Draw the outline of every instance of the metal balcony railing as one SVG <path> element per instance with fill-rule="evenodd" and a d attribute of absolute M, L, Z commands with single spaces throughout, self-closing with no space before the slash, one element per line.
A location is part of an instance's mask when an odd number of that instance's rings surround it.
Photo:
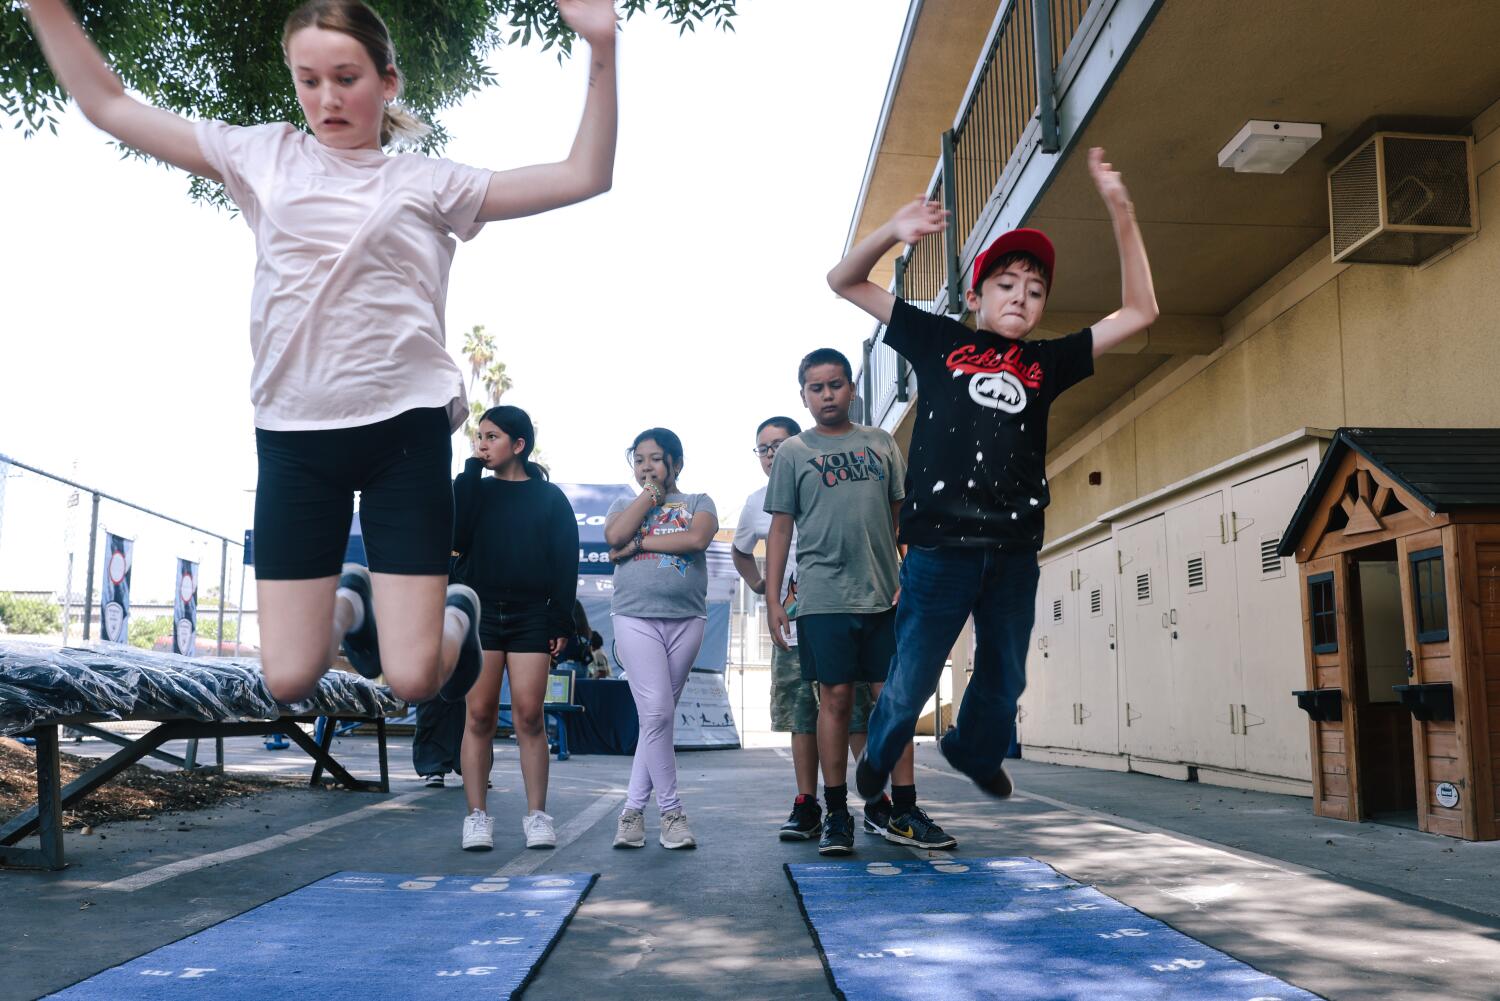
<path fill-rule="evenodd" d="M 1036 141 L 1045 152 L 1058 150 L 1055 78 L 1091 7 L 1104 0 L 1007 0 L 999 13 L 982 60 L 977 67 L 952 128 L 940 136 L 939 161 L 928 189 L 929 197 L 942 202 L 952 215 L 948 231 L 928 236 L 909 248 L 896 262 L 893 292 L 931 312 L 962 313 L 967 243 L 978 235 L 1013 163 L 1020 159 L 1034 120 L 1038 126 Z M 895 403 L 907 400 L 909 377 L 904 361 L 885 345 L 879 329 L 866 346 L 865 368 L 859 381 L 869 423 L 880 425 Z"/>

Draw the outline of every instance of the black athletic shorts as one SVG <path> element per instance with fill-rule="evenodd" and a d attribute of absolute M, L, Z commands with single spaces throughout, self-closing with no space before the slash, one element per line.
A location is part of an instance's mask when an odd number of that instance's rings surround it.
<path fill-rule="evenodd" d="M 550 653 L 551 628 L 547 601 L 531 602 L 481 599 L 479 634 L 482 649 L 489 651 L 502 651 L 510 653 Z"/>
<path fill-rule="evenodd" d="M 346 550 L 357 491 L 360 495 L 360 523 L 370 571 L 379 573 L 447 576 L 453 538 L 453 519 L 451 430 L 446 409 L 423 407 L 383 421 L 359 427 L 301 431 L 256 430 L 258 473 L 254 518 L 254 568 L 258 580 L 313 579 L 339 575 Z"/>
<path fill-rule="evenodd" d="M 843 684 L 860 682 L 885 683 L 896 650 L 895 612 L 893 608 L 883 612 L 863 614 L 847 613 L 819 613 L 799 615 L 796 620 L 799 653 L 803 679 L 824 684 Z"/>

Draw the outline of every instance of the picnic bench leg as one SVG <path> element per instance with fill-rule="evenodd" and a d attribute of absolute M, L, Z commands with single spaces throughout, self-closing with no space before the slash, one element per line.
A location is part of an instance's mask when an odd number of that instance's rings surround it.
<path fill-rule="evenodd" d="M 379 763 L 380 771 L 380 791 L 386 793 L 390 791 L 385 720 L 383 716 L 376 720 L 377 730 Z"/>
<path fill-rule="evenodd" d="M 174 723 L 165 723 L 98 764 L 64 787 L 57 799 L 58 810 L 68 807 L 136 762 L 165 741 L 181 735 Z M 40 808 L 43 804 L 43 796 L 49 794 L 44 775 L 39 774 L 39 804 L 27 809 L 0 828 L 0 845 L 11 845 L 23 838 L 38 831 L 41 819 Z M 56 726 L 45 726 L 33 731 L 37 738 L 39 767 L 45 759 L 41 751 L 43 740 L 50 740 L 54 782 L 52 789 L 58 789 L 60 777 L 56 767 Z"/>
<path fill-rule="evenodd" d="M 215 770 L 217 774 L 223 774 L 224 768 L 224 739 L 221 737 L 215 737 L 215 759 L 216 761 Z"/>
<path fill-rule="evenodd" d="M 187 742 L 184 758 L 185 762 L 184 768 L 189 771 L 195 770 L 197 766 L 197 762 L 198 738 L 190 738 Z"/>
<path fill-rule="evenodd" d="M 116 745 L 123 748 L 131 747 L 138 738 L 132 738 L 120 735 L 91 724 L 74 724 L 71 729 Z M 189 768 L 188 762 L 182 757 L 163 750 L 159 749 L 148 752 L 149 756 L 173 765 L 179 768 Z"/>
<path fill-rule="evenodd" d="M 293 725 L 287 731 L 287 735 L 315 760 L 315 764 L 310 785 L 318 785 L 324 768 L 341 784 L 352 790 L 361 791 L 378 791 L 378 784 L 370 781 L 357 779 L 353 776 L 329 754 L 327 745 L 332 741 L 332 727 L 325 729 L 323 743 L 316 742 L 298 726 Z"/>
<path fill-rule="evenodd" d="M 65 867 L 62 824 L 62 795 L 57 726 L 48 726 L 37 732 L 36 763 L 38 782 L 38 831 L 42 855 L 48 869 L 59 870 Z"/>

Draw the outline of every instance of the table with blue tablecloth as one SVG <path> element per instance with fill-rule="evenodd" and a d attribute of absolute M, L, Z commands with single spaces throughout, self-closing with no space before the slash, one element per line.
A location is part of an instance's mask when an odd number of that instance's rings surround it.
<path fill-rule="evenodd" d="M 620 679 L 580 679 L 574 685 L 574 702 L 584 708 L 584 712 L 564 716 L 569 751 L 573 754 L 605 754 L 632 755 L 636 748 L 639 726 L 636 708 L 627 681 Z"/>

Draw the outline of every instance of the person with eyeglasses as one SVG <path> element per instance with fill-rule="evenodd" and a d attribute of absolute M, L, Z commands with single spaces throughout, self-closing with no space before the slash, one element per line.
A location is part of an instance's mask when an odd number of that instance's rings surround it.
<path fill-rule="evenodd" d="M 638 433 L 627 453 L 640 492 L 634 499 L 619 498 L 610 506 L 604 529 L 615 567 L 611 608 L 616 653 L 626 674 L 639 719 L 639 735 L 624 809 L 618 821 L 615 848 L 645 847 L 644 807 L 654 789 L 660 814 L 659 844 L 667 850 L 697 847 L 678 793 L 674 740 L 676 708 L 701 645 L 707 617 L 707 550 L 719 528 L 715 502 L 705 493 L 682 493 L 677 483 L 685 462 L 682 441 L 673 431 L 658 427 Z"/>
<path fill-rule="evenodd" d="M 778 831 L 781 841 L 803 841 L 818 837 L 822 828 L 822 810 L 817 799 L 818 758 L 817 741 L 818 700 L 814 682 L 803 679 L 794 624 L 788 631 L 789 650 L 772 643 L 771 662 L 770 719 L 772 732 L 789 733 L 797 793 L 790 814 Z M 753 593 L 765 595 L 766 581 L 753 555 L 756 546 L 768 538 L 772 517 L 764 509 L 767 487 L 763 485 L 748 496 L 737 524 L 731 552 L 735 567 Z M 757 430 L 754 450 L 768 479 L 778 450 L 785 441 L 801 433 L 801 426 L 791 417 L 775 416 L 762 421 Z M 868 684 L 858 683 L 849 728 L 849 745 L 856 758 L 864 750 L 868 720 L 874 702 Z M 864 826 L 867 832 L 879 833 L 889 821 L 890 800 L 882 794 L 879 800 L 865 806 Z M 791 544 L 779 600 L 784 605 L 793 605 L 797 594 L 795 536 Z"/>

